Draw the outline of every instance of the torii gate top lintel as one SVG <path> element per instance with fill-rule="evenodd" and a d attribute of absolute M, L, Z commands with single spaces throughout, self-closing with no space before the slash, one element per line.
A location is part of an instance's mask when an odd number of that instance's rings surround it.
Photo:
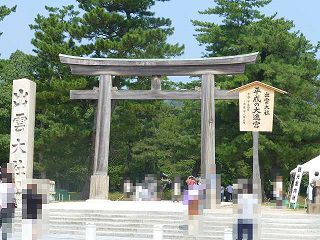
<path fill-rule="evenodd" d="M 235 74 L 244 73 L 245 65 L 255 63 L 258 53 L 258 52 L 249 54 L 223 57 L 219 57 L 196 59 L 188 59 L 184 60 L 176 59 L 121 59 L 99 58 L 89 58 L 72 56 L 60 54 L 59 56 L 61 62 L 70 65 L 73 74 L 82 75 L 103 75 L 126 76 L 148 76 L 152 75 L 167 76 L 178 76 L 212 74 L 216 75 L 225 74 Z"/>

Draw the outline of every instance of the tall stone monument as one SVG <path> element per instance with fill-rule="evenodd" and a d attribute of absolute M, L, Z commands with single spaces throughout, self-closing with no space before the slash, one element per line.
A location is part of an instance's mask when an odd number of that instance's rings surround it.
<path fill-rule="evenodd" d="M 28 179 L 32 179 L 33 175 L 33 164 L 34 142 L 35 114 L 36 90 L 36 84 L 28 79 L 13 80 L 12 101 L 11 130 L 10 151 L 10 163 L 13 164 L 15 172 L 15 179 L 17 191 L 17 200 L 18 204 L 21 203 L 22 183 Z"/>

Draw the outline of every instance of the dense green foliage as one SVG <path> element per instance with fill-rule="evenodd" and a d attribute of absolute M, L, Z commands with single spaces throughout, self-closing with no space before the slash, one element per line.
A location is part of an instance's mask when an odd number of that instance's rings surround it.
<path fill-rule="evenodd" d="M 10 14 L 11 13 L 16 11 L 16 6 L 9 8 L 7 6 L 3 5 L 1 6 L 0 7 L 0 22 L 4 20 L 4 18 Z M 2 32 L 0 32 L 0 37 L 2 34 Z"/>
<path fill-rule="evenodd" d="M 297 164 L 317 156 L 320 152 L 318 141 L 320 135 L 319 82 L 318 76 L 320 72 L 319 63 L 316 57 L 317 48 L 310 43 L 303 34 L 294 30 L 294 22 L 275 16 L 267 17 L 258 12 L 259 8 L 270 2 L 258 0 L 253 1 L 237 0 L 215 0 L 217 6 L 202 12 L 202 14 L 218 14 L 222 19 L 222 23 L 192 21 L 197 27 L 197 38 L 200 43 L 205 45 L 207 51 L 206 56 L 217 56 L 243 54 L 258 51 L 260 55 L 257 63 L 247 68 L 245 75 L 230 77 L 218 77 L 217 84 L 223 88 L 231 89 L 253 81 L 260 81 L 288 91 L 288 95 L 276 95 L 274 122 L 274 129 L 272 133 L 261 134 L 260 147 L 260 161 L 262 176 L 266 183 L 274 174 L 280 174 L 287 177 L 291 169 Z M 235 177 L 251 177 L 252 157 L 252 138 L 249 133 L 239 133 L 238 116 L 238 105 L 234 102 L 220 102 L 217 106 L 217 161 L 224 177 L 228 178 Z"/>
<path fill-rule="evenodd" d="M 47 7 L 49 13 L 48 17 L 38 15 L 31 27 L 35 32 L 35 36 L 32 42 L 39 61 L 35 75 L 38 85 L 37 125 L 36 148 L 38 168 L 42 175 L 57 180 L 58 186 L 79 190 L 85 181 L 89 180 L 93 158 L 95 101 L 69 101 L 69 89 L 91 89 L 99 84 L 96 78 L 81 78 L 71 75 L 67 66 L 59 63 L 58 53 L 84 56 L 118 58 L 165 58 L 180 55 L 184 47 L 177 44 L 172 46 L 166 42 L 168 36 L 173 33 L 170 19 L 156 18 L 149 8 L 155 4 L 155 1 L 139 1 L 124 0 L 122 1 L 79 1 L 79 10 L 72 6 L 66 6 L 60 9 Z M 136 115 L 135 111 L 146 111 L 142 118 L 150 118 L 153 113 L 148 110 L 154 108 L 152 103 L 113 102 L 115 113 L 112 122 L 112 141 L 118 144 L 112 144 L 111 153 L 110 175 L 119 170 L 118 175 L 112 178 L 111 186 L 119 186 L 124 173 L 123 165 L 127 158 L 122 157 L 131 155 L 130 142 L 135 143 L 146 136 L 148 126 L 136 126 L 132 128 L 126 125 L 122 128 L 117 126 L 123 126 L 123 116 L 117 119 L 117 114 Z M 135 79 L 121 78 L 116 77 L 113 81 L 114 86 L 120 88 L 148 88 L 150 81 L 144 78 Z M 125 112 L 118 110 L 124 108 Z M 129 174 L 134 170 L 130 169 Z"/>
<path fill-rule="evenodd" d="M 60 64 L 58 53 L 81 56 L 116 58 L 170 58 L 182 54 L 184 47 L 178 44 L 168 44 L 167 39 L 174 31 L 169 19 L 156 17 L 150 9 L 158 1 L 152 0 L 77 0 L 77 6 L 67 6 L 60 8 L 47 7 L 48 16 L 38 15 L 30 28 L 36 32 L 32 42 L 36 56 L 31 56 L 17 51 L 7 60 L 0 60 L 0 163 L 8 160 L 9 150 L 11 90 L 12 80 L 25 77 L 37 82 L 36 134 L 35 149 L 35 177 L 47 177 L 56 181 L 58 187 L 66 188 L 72 191 L 81 191 L 88 181 L 92 168 L 95 127 L 94 121 L 96 102 L 87 100 L 73 101 L 69 100 L 69 91 L 73 89 L 91 89 L 98 85 L 98 78 L 73 76 L 67 66 Z M 288 95 L 277 95 L 276 100 L 273 132 L 260 134 L 260 164 L 265 191 L 270 186 L 269 181 L 276 174 L 288 176 L 289 171 L 299 163 L 318 155 L 320 151 L 318 141 L 320 134 L 319 75 L 320 71 L 319 62 L 316 57 L 317 48 L 310 43 L 302 33 L 295 31 L 293 22 L 275 16 L 266 16 L 261 13 L 261 9 L 272 0 L 215 0 L 213 7 L 201 12 L 205 15 L 218 15 L 222 21 L 212 22 L 191 21 L 196 27 L 198 43 L 206 46 L 206 57 L 223 56 L 260 52 L 257 64 L 248 66 L 244 75 L 232 76 L 221 76 L 216 79 L 217 85 L 223 89 L 231 89 L 257 80 L 288 91 Z M 200 101 L 114 101 L 112 114 L 109 170 L 111 191 L 120 191 L 123 178 L 142 179 L 146 174 L 164 172 L 172 176 L 178 174 L 184 177 L 199 174 L 200 168 Z M 252 138 L 250 133 L 239 132 L 238 106 L 236 101 L 216 101 L 216 155 L 218 172 L 222 174 L 222 183 L 227 184 L 240 177 L 250 177 L 252 165 Z M 123 78 L 115 77 L 112 84 L 119 89 L 150 89 L 150 78 Z M 200 81 L 176 84 L 163 77 L 163 89 L 193 89 L 200 86 Z M 14 9 L 0 8 L 0 21 Z"/>

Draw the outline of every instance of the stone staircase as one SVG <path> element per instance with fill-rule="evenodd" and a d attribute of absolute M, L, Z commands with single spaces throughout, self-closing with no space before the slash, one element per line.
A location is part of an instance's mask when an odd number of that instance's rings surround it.
<path fill-rule="evenodd" d="M 85 239 L 85 229 L 86 223 L 95 223 L 97 231 L 97 236 L 114 237 L 124 237 L 127 239 L 153 239 L 153 225 L 163 225 L 163 235 L 166 240 L 173 239 L 177 240 L 184 239 L 184 231 L 179 226 L 187 224 L 186 217 L 182 212 L 150 211 L 132 211 L 100 210 L 77 210 L 51 209 L 50 214 L 49 229 L 51 235 L 71 235 L 76 239 Z M 262 219 L 262 239 L 265 240 L 277 239 L 282 240 L 313 240 L 320 239 L 320 215 L 308 215 L 303 213 L 279 210 L 271 212 L 264 213 Z M 223 239 L 224 231 L 226 227 L 232 228 L 232 222 L 233 220 L 231 212 L 217 211 L 219 212 L 207 213 L 202 217 L 202 226 L 201 235 L 196 239 L 205 240 Z M 17 210 L 15 219 L 14 228 L 14 232 L 21 232 L 21 210 Z"/>

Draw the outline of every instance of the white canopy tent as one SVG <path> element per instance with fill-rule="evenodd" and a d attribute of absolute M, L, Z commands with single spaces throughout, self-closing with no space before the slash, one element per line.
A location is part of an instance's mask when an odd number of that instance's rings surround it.
<path fill-rule="evenodd" d="M 303 175 L 308 174 L 309 174 L 309 181 L 313 178 L 315 170 L 320 172 L 320 155 L 313 159 L 301 165 L 303 171 Z M 297 167 L 291 171 L 290 174 L 290 175 L 294 175 L 296 173 Z"/>
<path fill-rule="evenodd" d="M 304 175 L 308 174 L 309 181 L 308 198 L 311 199 L 312 199 L 312 193 L 310 185 L 311 180 L 313 179 L 315 175 L 313 174 L 317 171 L 320 172 L 320 155 L 313 159 L 299 166 L 303 167 L 302 168 L 303 174 Z M 291 171 L 290 174 L 290 175 L 294 177 L 296 173 L 298 167 L 297 167 Z"/>

